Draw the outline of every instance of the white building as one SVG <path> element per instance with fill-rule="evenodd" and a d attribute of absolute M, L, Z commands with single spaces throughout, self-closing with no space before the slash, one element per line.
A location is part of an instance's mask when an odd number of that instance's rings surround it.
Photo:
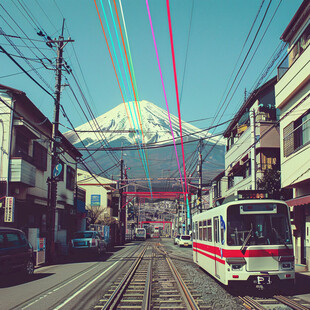
<path fill-rule="evenodd" d="M 217 180 L 218 184 L 221 184 L 222 188 L 215 189 L 216 199 L 220 199 L 219 192 L 221 192 L 221 196 L 226 197 L 231 195 L 240 190 L 257 190 L 257 180 L 262 178 L 267 169 L 279 169 L 279 135 L 275 105 L 275 101 L 274 86 L 276 82 L 276 77 L 270 80 L 252 93 L 239 110 L 225 131 L 224 136 L 227 140 L 225 159 L 225 180 L 221 181 Z"/>
<path fill-rule="evenodd" d="M 85 203 L 87 209 L 96 209 L 96 211 L 99 211 L 98 221 L 104 221 L 105 218 L 113 216 L 113 210 L 111 210 L 111 200 L 112 198 L 110 192 L 115 190 L 117 182 L 97 175 L 91 174 L 89 172 L 79 169 L 77 171 L 77 185 L 86 191 L 86 196 Z"/>
<path fill-rule="evenodd" d="M 291 208 L 293 233 L 295 244 L 295 251 L 296 263 L 306 265 L 310 268 L 310 46 L 310 1 L 304 1 L 292 19 L 282 35 L 281 39 L 288 44 L 288 51 L 287 56 L 278 68 L 278 80 L 275 88 L 276 106 L 280 111 L 280 135 L 281 157 L 281 186 L 284 188 L 293 188 L 294 194 L 294 199 L 287 201 Z"/>
<path fill-rule="evenodd" d="M 51 148 L 52 124 L 30 100 L 24 92 L 0 84 L 0 197 L 14 197 L 15 201 L 13 212 L 14 216 L 9 219 L 3 207 L 0 211 L 0 224 L 20 228 L 27 232 L 28 228 L 37 228 L 41 237 L 47 237 L 51 227 L 48 190 L 49 186 L 47 181 L 51 176 Z M 60 153 L 60 161 L 63 165 L 63 170 L 58 183 L 56 212 L 55 217 L 55 241 L 65 246 L 71 234 L 76 228 L 76 207 L 74 203 L 76 176 L 76 162 L 82 156 L 67 139 L 61 135 Z"/>

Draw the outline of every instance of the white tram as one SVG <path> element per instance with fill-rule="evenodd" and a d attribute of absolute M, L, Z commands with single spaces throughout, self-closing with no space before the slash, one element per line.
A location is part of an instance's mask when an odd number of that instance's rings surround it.
<path fill-rule="evenodd" d="M 135 235 L 135 239 L 137 240 L 141 240 L 145 241 L 146 239 L 146 229 L 144 228 L 136 228 Z"/>
<path fill-rule="evenodd" d="M 281 284 L 291 282 L 295 280 L 294 257 L 289 212 L 289 208 L 283 201 L 267 199 L 257 199 L 256 197 L 264 198 L 262 193 L 255 195 L 255 199 L 251 199 L 253 194 L 249 195 L 249 191 L 239 191 L 237 196 L 231 201 L 193 216 L 193 261 L 225 285 L 240 283 L 247 281 L 254 284 L 258 289 L 270 284 Z"/>

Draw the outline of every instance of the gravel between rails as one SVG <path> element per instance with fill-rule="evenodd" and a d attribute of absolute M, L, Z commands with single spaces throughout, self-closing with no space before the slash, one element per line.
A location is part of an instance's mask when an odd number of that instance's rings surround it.
<path fill-rule="evenodd" d="M 210 307 L 210 309 L 218 309 L 237 310 L 244 309 L 240 300 L 237 296 L 232 296 L 220 283 L 210 276 L 202 269 L 196 264 L 179 260 L 173 257 L 172 259 L 176 266 L 179 271 L 180 272 L 188 274 L 198 294 L 202 294 L 200 299 L 204 302 L 203 303 Z M 173 239 L 162 239 L 160 243 L 164 246 L 167 252 L 182 257 L 187 258 L 192 260 L 192 248 L 180 248 L 173 244 Z"/>

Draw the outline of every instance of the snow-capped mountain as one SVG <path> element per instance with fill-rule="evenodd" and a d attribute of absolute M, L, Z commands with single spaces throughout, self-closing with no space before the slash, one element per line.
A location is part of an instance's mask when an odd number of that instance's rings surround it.
<path fill-rule="evenodd" d="M 102 134 L 97 132 L 89 132 L 95 130 L 99 130 L 98 125 L 102 131 L 106 140 L 110 143 L 116 140 L 127 140 L 129 144 L 134 144 L 137 139 L 142 139 L 136 133 L 136 129 L 140 128 L 140 122 L 142 123 L 144 143 L 172 143 L 172 137 L 168 115 L 167 111 L 148 101 L 142 100 L 138 106 L 138 113 L 134 114 L 137 109 L 136 102 L 122 103 L 106 113 L 96 118 L 96 122 L 92 121 L 76 127 L 79 137 L 73 132 L 69 132 L 65 134 L 72 144 L 80 144 L 80 139 L 84 141 L 85 145 L 88 147 L 94 144 L 103 138 Z M 207 131 L 203 131 L 196 127 L 186 122 L 182 121 L 182 131 L 185 141 L 202 138 L 212 137 Z M 179 128 L 179 119 L 175 116 L 170 114 L 175 140 L 180 137 Z M 216 143 L 217 139 L 210 138 L 210 142 Z M 217 142 L 221 145 L 221 141 Z M 128 119 L 127 112 L 129 116 Z"/>
<path fill-rule="evenodd" d="M 103 140 L 107 141 L 109 146 L 115 149 L 119 147 L 125 148 L 125 151 L 112 151 L 118 158 L 122 156 L 127 167 L 129 167 L 128 178 L 137 180 L 146 178 L 145 162 L 143 165 L 140 154 L 135 147 L 136 140 L 142 140 L 141 135 L 136 130 L 141 119 L 145 144 L 147 148 L 146 153 L 148 172 L 152 180 L 152 190 L 178 190 L 179 186 L 177 181 L 179 177 L 178 166 L 174 149 L 172 135 L 170 130 L 169 119 L 167 111 L 150 102 L 142 100 L 139 106 L 139 116 L 134 114 L 133 102 L 127 104 L 122 103 L 106 113 L 96 118 L 96 122 L 92 121 L 75 128 L 77 134 L 72 131 L 63 134 L 77 148 L 85 147 L 94 150 L 106 145 Z M 208 141 L 203 150 L 202 157 L 206 159 L 203 164 L 203 179 L 206 184 L 220 172 L 224 169 L 225 146 L 222 140 L 217 143 L 217 138 L 213 139 L 210 134 L 188 123 L 182 121 L 183 141 L 188 143 L 184 143 L 184 149 L 186 160 L 186 168 L 189 174 L 196 170 L 195 161 L 198 157 L 197 148 L 200 137 L 204 142 Z M 115 157 L 108 152 L 101 149 L 90 157 L 88 151 L 80 151 L 87 160 L 87 166 L 96 174 L 100 175 L 102 170 L 110 169 L 115 163 Z M 182 171 L 182 152 L 180 144 L 179 121 L 177 117 L 170 114 L 180 164 Z M 116 167 L 105 177 L 119 179 L 120 168 Z M 148 183 L 138 181 L 138 185 L 147 190 Z M 171 182 L 162 180 L 170 178 Z M 198 183 L 193 178 L 193 184 Z M 151 145 L 157 147 L 150 149 Z"/>

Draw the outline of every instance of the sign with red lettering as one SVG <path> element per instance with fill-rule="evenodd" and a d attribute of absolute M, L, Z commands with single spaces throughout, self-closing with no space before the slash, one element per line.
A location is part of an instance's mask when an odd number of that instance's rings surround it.
<path fill-rule="evenodd" d="M 6 197 L 5 203 L 5 207 L 4 222 L 14 222 L 14 216 L 15 202 L 15 198 L 13 197 Z"/>

